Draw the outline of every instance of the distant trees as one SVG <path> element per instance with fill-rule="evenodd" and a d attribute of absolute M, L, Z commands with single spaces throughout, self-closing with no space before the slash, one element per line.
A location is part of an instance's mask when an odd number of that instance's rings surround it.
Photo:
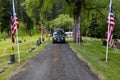
<path fill-rule="evenodd" d="M 1 0 L 0 5 L 0 31 L 1 33 L 5 32 L 9 33 L 10 28 L 9 24 L 10 26 L 9 20 L 10 22 L 10 7 L 7 6 L 10 6 L 10 1 L 8 0 Z"/>
<path fill-rule="evenodd" d="M 74 29 L 74 42 L 76 38 L 76 36 L 75 29 L 77 25 L 78 21 L 78 17 L 80 16 L 81 30 L 81 34 L 84 36 L 87 30 L 89 33 L 88 35 L 92 37 L 105 37 L 105 33 L 107 30 L 107 24 L 108 10 L 109 0 L 15 0 L 16 8 L 16 12 L 18 16 L 19 21 L 24 23 L 25 25 L 26 30 L 30 31 L 35 26 L 40 26 L 42 19 L 44 19 L 44 22 L 47 26 L 48 24 L 53 27 L 55 24 L 55 27 L 65 27 L 67 30 L 67 25 L 69 26 L 71 25 L 71 29 Z M 0 33 L 5 32 L 9 33 L 10 25 L 9 18 L 10 20 L 10 6 L 11 0 L 0 0 Z M 117 0 L 113 1 L 113 8 L 115 15 L 115 19 L 116 25 L 114 33 L 114 37 L 120 37 L 120 25 L 120 14 L 119 14 L 120 12 L 119 3 L 118 3 L 120 0 Z M 64 17 L 68 17 L 68 14 L 70 19 L 66 20 Z M 64 21 L 58 21 L 63 18 L 64 18 Z M 68 21 L 71 19 L 73 19 L 74 20 Z M 74 21 L 72 22 L 70 21 Z M 71 22 L 71 24 L 69 23 Z M 60 15 L 61 14 L 63 15 Z"/>
<path fill-rule="evenodd" d="M 10 30 L 10 11 L 12 4 L 12 0 L 1 0 L 0 5 L 0 31 L 1 33 L 6 32 L 9 34 Z M 24 0 L 15 0 L 15 4 L 16 12 L 20 23 L 20 21 L 21 21 L 26 24 L 27 28 L 26 26 L 26 29 L 29 30 L 33 27 L 33 22 L 29 16 L 27 15 L 25 10 L 21 5 L 22 2 L 24 2 Z"/>
<path fill-rule="evenodd" d="M 54 19 L 60 14 L 60 9 L 62 8 L 63 4 L 62 5 L 63 1 L 61 0 L 57 1 L 59 0 L 35 0 L 37 1 L 33 0 L 26 0 L 24 4 L 23 2 L 23 7 L 24 7 L 29 17 L 30 16 L 31 17 L 35 24 L 38 24 L 36 25 L 40 24 L 42 19 L 44 18 L 45 21 L 53 20 Z"/>
<path fill-rule="evenodd" d="M 25 10 L 23 5 L 22 4 L 26 1 L 24 0 L 15 0 L 15 4 L 17 16 L 18 16 L 19 22 L 22 22 L 26 25 L 24 26 L 27 32 L 30 33 L 31 32 L 31 28 L 32 30 L 34 25 L 33 21 L 30 16 L 27 16 L 29 15 L 25 12 L 27 11 Z"/>
<path fill-rule="evenodd" d="M 66 14 L 67 15 L 61 14 L 59 16 L 51 21 L 50 22 L 50 27 L 51 29 L 58 28 L 62 28 L 66 31 L 70 31 L 71 29 L 72 24 L 73 20 L 70 16 Z"/>
<path fill-rule="evenodd" d="M 81 17 L 82 21 L 81 19 L 81 25 L 82 35 L 85 35 L 86 30 L 87 30 L 89 34 L 87 34 L 91 37 L 96 37 L 101 38 L 99 37 L 106 38 L 105 33 L 106 33 L 108 24 L 107 24 L 109 9 L 109 1 L 111 0 L 104 0 L 106 1 L 101 0 L 97 1 L 99 0 L 92 0 L 94 1 L 90 0 L 88 1 L 86 0 L 86 7 L 84 7 L 82 8 Z M 113 10 L 115 17 L 115 28 L 113 36 L 114 34 L 114 38 L 120 38 L 118 30 L 120 30 L 119 24 L 120 26 L 119 20 L 120 16 L 119 18 L 120 14 L 119 15 L 120 11 L 120 8 L 117 7 L 118 5 L 117 1 L 118 3 L 120 0 L 116 0 L 116 1 L 113 0 L 113 1 L 112 5 L 113 4 L 112 8 L 113 6 Z M 94 13 L 94 17 L 93 15 Z M 94 19 L 95 17 L 95 21 Z M 95 23 L 97 24 L 94 24 Z"/>

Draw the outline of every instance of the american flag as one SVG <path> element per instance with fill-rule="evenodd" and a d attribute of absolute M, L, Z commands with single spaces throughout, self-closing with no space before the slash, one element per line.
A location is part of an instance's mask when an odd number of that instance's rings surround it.
<path fill-rule="evenodd" d="M 77 31 L 77 37 L 80 38 L 80 16 L 78 19 Z"/>
<path fill-rule="evenodd" d="M 19 27 L 18 20 L 18 19 L 15 12 L 14 0 L 12 0 L 11 15 L 10 13 L 11 17 L 10 15 L 10 23 L 11 33 L 12 45 L 12 49 L 14 49 L 14 41 L 15 43 L 14 38 L 14 33 L 15 33 L 17 28 Z"/>
<path fill-rule="evenodd" d="M 49 25 L 46 25 L 46 38 L 48 38 L 48 31 L 49 33 L 48 29 Z"/>
<path fill-rule="evenodd" d="M 43 36 L 44 33 L 44 24 L 41 24 L 41 30 Z"/>
<path fill-rule="evenodd" d="M 115 25 L 114 16 L 112 8 L 112 1 L 111 1 L 109 6 L 109 10 L 108 21 L 108 43 L 112 48 L 112 42 L 113 32 Z"/>

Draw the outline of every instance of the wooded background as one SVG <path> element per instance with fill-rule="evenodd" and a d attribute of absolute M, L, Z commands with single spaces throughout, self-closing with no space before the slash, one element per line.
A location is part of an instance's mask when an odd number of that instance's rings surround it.
<path fill-rule="evenodd" d="M 29 33 L 34 30 L 37 29 L 39 30 L 42 22 L 44 23 L 45 27 L 46 28 L 51 31 L 54 29 L 52 28 L 60 27 L 65 29 L 65 31 L 72 31 L 72 29 L 74 30 L 78 22 L 78 17 L 80 16 L 81 35 L 84 36 L 86 35 L 86 31 L 88 32 L 88 36 L 93 37 L 102 38 L 106 38 L 105 33 L 107 30 L 107 22 L 109 10 L 109 0 L 15 0 L 15 3 L 16 11 L 19 21 L 21 31 L 22 30 L 25 32 Z M 1 34 L 6 33 L 9 35 L 10 29 L 10 8 L 12 0 L 0 0 L 0 32 Z M 120 38 L 120 10 L 119 3 L 120 5 L 120 0 L 113 0 L 113 10 L 115 17 L 115 23 L 114 38 Z"/>

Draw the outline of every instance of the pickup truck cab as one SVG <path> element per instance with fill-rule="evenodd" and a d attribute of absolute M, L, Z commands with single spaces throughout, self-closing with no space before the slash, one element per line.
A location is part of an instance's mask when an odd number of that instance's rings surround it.
<path fill-rule="evenodd" d="M 63 30 L 61 29 L 59 29 L 55 31 L 54 30 L 53 35 L 52 42 L 55 43 L 65 43 L 66 42 L 65 39 L 65 35 Z"/>

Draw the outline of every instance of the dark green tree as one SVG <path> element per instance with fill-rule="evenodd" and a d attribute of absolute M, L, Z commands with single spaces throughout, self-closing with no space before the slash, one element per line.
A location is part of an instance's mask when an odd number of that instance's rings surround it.
<path fill-rule="evenodd" d="M 100 34 L 96 34 L 100 31 L 97 29 L 99 25 L 98 25 L 96 16 L 93 14 L 92 13 L 92 18 L 89 28 L 89 36 L 92 37 L 98 37 L 99 35 Z"/>
<path fill-rule="evenodd" d="M 0 14 L 0 19 L 1 17 L 0 22 L 1 22 L 0 31 L 1 33 L 6 32 L 9 34 L 10 26 L 10 1 L 8 0 L 1 0 L 0 7 L 1 7 Z"/>
<path fill-rule="evenodd" d="M 75 43 L 76 41 L 76 28 L 78 23 L 78 19 L 80 15 L 82 7 L 82 4 L 84 0 L 67 0 L 65 1 L 69 4 L 70 8 L 72 6 L 73 7 L 72 11 L 72 15 L 74 19 L 74 23 L 73 32 L 73 38 Z M 82 41 L 82 40 L 81 39 L 81 41 Z"/>

